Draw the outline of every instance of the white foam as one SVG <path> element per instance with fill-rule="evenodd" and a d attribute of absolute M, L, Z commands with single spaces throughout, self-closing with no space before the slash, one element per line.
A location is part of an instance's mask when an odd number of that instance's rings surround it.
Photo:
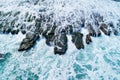
<path fill-rule="evenodd" d="M 30 71 L 38 75 L 39 76 L 39 80 L 44 80 L 42 79 L 49 80 L 66 80 L 71 76 L 75 77 L 77 75 L 75 72 L 73 67 L 75 63 L 82 67 L 84 69 L 85 69 L 84 73 L 87 73 L 88 76 L 83 80 L 98 80 L 102 79 L 102 75 L 105 80 L 114 80 L 115 78 L 119 80 L 120 78 L 120 65 L 118 64 L 120 60 L 119 58 L 120 54 L 120 48 L 119 50 L 120 44 L 120 37 L 118 36 L 111 36 L 109 37 L 105 35 L 102 35 L 102 37 L 96 38 L 91 37 L 93 41 L 94 42 L 89 45 L 85 45 L 85 49 L 83 50 L 77 50 L 74 45 L 71 41 L 71 37 L 69 35 L 68 37 L 69 41 L 68 42 L 68 49 L 66 54 L 62 56 L 56 55 L 54 55 L 53 47 L 50 47 L 45 44 L 45 39 L 41 39 L 41 40 L 37 42 L 36 46 L 29 51 L 27 52 L 18 52 L 17 50 L 21 41 L 24 37 L 22 34 L 16 35 L 15 36 L 9 35 L 1 35 L 0 33 L 0 51 L 1 53 L 5 53 L 9 52 L 13 55 L 9 58 L 9 60 L 5 66 L 3 72 L 3 74 L 0 74 L 0 79 L 4 80 L 11 79 L 15 80 L 16 76 L 24 75 L 23 73 L 26 71 Z M 71 22 L 70 23 L 77 21 L 79 21 L 81 17 L 85 17 L 87 20 L 91 20 L 89 15 L 93 12 L 97 12 L 101 14 L 104 18 L 106 22 L 109 21 L 114 21 L 120 18 L 120 3 L 115 2 L 111 0 L 90 0 L 92 1 L 86 0 L 47 0 L 43 2 L 40 2 L 38 5 L 28 4 L 19 6 L 19 3 L 21 3 L 26 0 L 0 0 L 0 5 L 2 5 L 2 7 L 0 7 L 0 11 L 8 12 L 11 11 L 18 11 L 22 12 L 20 13 L 18 22 L 23 23 L 25 13 L 28 12 L 32 14 L 35 14 L 38 18 L 39 14 L 38 12 L 40 8 L 45 8 L 47 9 L 46 14 L 54 13 L 55 14 L 54 18 L 58 21 L 61 21 L 70 17 L 71 18 Z M 87 64 L 91 65 L 92 69 L 93 70 L 89 70 L 82 65 L 89 65 Z M 66 26 L 63 24 L 69 24 L 65 21 L 64 20 L 61 26 Z M 83 29 L 82 32 L 86 34 L 87 34 L 87 31 Z M 26 25 L 27 25 L 31 23 L 26 23 Z M 73 16 L 71 15 L 74 14 Z"/>

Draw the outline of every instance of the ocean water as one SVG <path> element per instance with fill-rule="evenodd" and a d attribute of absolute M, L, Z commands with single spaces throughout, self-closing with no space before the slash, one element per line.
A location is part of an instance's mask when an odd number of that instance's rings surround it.
<path fill-rule="evenodd" d="M 53 52 L 54 47 L 50 47 L 45 44 L 45 39 L 40 39 L 34 47 L 28 51 L 20 52 L 18 52 L 18 50 L 20 43 L 25 36 L 20 33 L 18 35 L 4 34 L 0 34 L 0 53 L 1 53 L 5 54 L 4 58 L 0 60 L 0 80 L 120 80 L 120 35 L 116 36 L 112 34 L 111 36 L 107 36 L 102 33 L 102 37 L 92 37 L 92 41 L 93 41 L 90 45 L 86 45 L 84 40 L 85 48 L 86 49 L 77 50 L 74 45 L 71 41 L 71 37 L 70 35 L 66 36 L 68 37 L 68 49 L 65 55 L 59 56 L 61 55 L 54 55 L 54 50 Z M 50 0 L 40 1 L 39 4 L 35 5 L 33 3 L 38 0 L 1 0 L 0 3 L 0 11 L 7 12 L 13 11 L 12 12 L 13 14 L 17 11 L 20 11 L 20 15 L 16 16 L 19 18 L 16 21 L 16 26 L 18 22 L 19 23 L 27 25 L 34 24 L 34 21 L 29 23 L 25 22 L 24 21 L 25 17 L 23 16 L 28 12 L 38 17 L 40 9 L 41 10 L 46 10 L 46 14 L 54 13 L 55 14 L 54 19 L 63 23 L 60 27 L 64 27 L 65 24 L 68 24 L 68 22 L 63 20 L 65 19 L 63 18 L 72 18 L 70 23 L 74 22 L 78 20 L 79 22 L 79 16 L 80 18 L 82 14 L 86 18 L 84 19 L 91 20 L 89 16 L 91 13 L 96 12 L 100 13 L 104 18 L 106 22 L 112 21 L 116 26 L 119 29 L 116 24 L 118 19 L 120 19 L 120 3 L 113 0 L 81 0 Z M 16 17 L 12 16 L 0 16 L 1 22 L 0 20 L 0 24 L 5 19 L 6 19 L 10 22 Z M 84 10 L 84 14 L 80 12 Z M 73 14 L 75 15 L 71 17 L 72 13 Z M 85 33 L 84 29 L 82 33 Z M 29 1 L 29 3 L 26 2 Z"/>

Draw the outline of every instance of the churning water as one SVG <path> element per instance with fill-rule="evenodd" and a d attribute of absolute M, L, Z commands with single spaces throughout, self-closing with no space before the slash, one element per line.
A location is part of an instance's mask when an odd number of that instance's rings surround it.
<path fill-rule="evenodd" d="M 0 80 L 120 80 L 120 36 L 113 36 L 115 35 L 108 36 L 104 35 L 103 33 L 101 37 L 94 38 L 96 37 L 92 37 L 93 42 L 89 45 L 85 45 L 85 49 L 77 50 L 74 45 L 71 41 L 71 36 L 69 35 L 67 36 L 69 40 L 68 41 L 68 49 L 65 55 L 59 56 L 61 55 L 54 55 L 53 47 L 50 47 L 45 44 L 45 39 L 40 39 L 37 43 L 32 49 L 28 51 L 20 52 L 17 51 L 20 44 L 20 43 L 25 36 L 20 33 L 18 35 L 4 34 L 0 34 L 0 53 L 1 53 L 5 54 L 4 58 L 0 60 Z M 94 12 L 100 13 L 104 18 L 106 22 L 108 22 L 112 21 L 116 27 L 117 28 L 119 29 L 117 25 L 118 21 L 120 18 L 120 5 L 119 1 L 111 0 L 43 0 L 39 1 L 35 0 L 0 0 L 0 11 L 4 13 L 12 12 L 8 15 L 0 16 L 0 23 L 4 22 L 3 23 L 4 26 L 7 20 L 8 24 L 8 26 L 11 21 L 15 20 L 14 26 L 20 24 L 20 26 L 24 24 L 25 26 L 32 25 L 32 29 L 34 29 L 34 20 L 33 21 L 31 20 L 27 22 L 25 22 L 26 17 L 25 15 L 28 11 L 28 15 L 33 15 L 37 18 L 39 18 L 39 14 L 54 14 L 53 22 L 55 19 L 56 21 L 57 22 L 62 22 L 62 24 L 60 23 L 60 27 L 63 27 L 67 24 L 71 24 L 75 22 L 80 20 L 81 17 L 85 17 L 86 20 L 91 21 L 90 16 L 88 16 Z M 21 12 L 15 15 L 17 15 L 17 18 L 14 14 L 18 12 Z M 41 13 L 44 12 L 45 10 L 45 13 Z"/>

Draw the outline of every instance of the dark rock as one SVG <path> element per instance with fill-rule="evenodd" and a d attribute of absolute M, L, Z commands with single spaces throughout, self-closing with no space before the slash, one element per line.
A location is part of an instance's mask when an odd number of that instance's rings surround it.
<path fill-rule="evenodd" d="M 39 20 L 41 19 L 36 19 L 35 21 L 35 25 L 36 27 L 35 32 L 39 33 L 40 35 L 42 32 L 41 23 L 43 23 Z"/>
<path fill-rule="evenodd" d="M 35 21 L 35 25 L 38 29 L 39 27 L 40 29 L 41 25 L 40 19 L 36 19 Z"/>
<path fill-rule="evenodd" d="M 35 42 L 35 41 L 32 40 L 32 41 L 28 39 L 25 38 L 25 40 L 24 38 L 21 44 L 19 49 L 18 50 L 18 51 L 22 51 L 30 49 L 32 46 L 33 48 L 33 46 Z"/>
<path fill-rule="evenodd" d="M 54 26 L 50 29 L 52 30 L 49 30 L 49 32 L 45 34 L 44 35 L 46 39 L 46 44 L 50 46 L 52 45 L 55 37 L 54 34 L 55 36 L 55 32 L 56 26 Z"/>
<path fill-rule="evenodd" d="M 75 45 L 77 49 L 84 49 L 83 38 L 83 34 L 79 32 L 73 32 L 72 37 L 72 41 Z"/>
<path fill-rule="evenodd" d="M 101 36 L 101 33 L 99 29 L 97 32 L 97 35 L 98 37 Z"/>
<path fill-rule="evenodd" d="M 42 31 L 41 35 L 42 34 L 43 37 L 44 35 L 45 39 L 47 35 L 50 30 L 50 28 L 48 27 L 45 29 L 41 29 Z"/>
<path fill-rule="evenodd" d="M 93 30 L 93 26 L 91 24 L 87 24 L 88 29 L 90 37 L 91 36 L 96 37 L 97 35 L 94 29 Z"/>
<path fill-rule="evenodd" d="M 112 28 L 114 28 L 114 24 L 111 22 L 109 22 L 108 25 Z"/>
<path fill-rule="evenodd" d="M 91 18 L 95 19 L 97 22 L 103 22 L 103 16 L 102 16 L 98 13 L 93 13 L 91 16 Z"/>
<path fill-rule="evenodd" d="M 43 33 L 43 29 L 41 28 L 39 28 L 39 33 L 42 34 Z"/>
<path fill-rule="evenodd" d="M 110 35 L 111 33 L 111 32 L 108 28 L 108 26 L 104 23 L 102 23 L 100 27 L 100 30 L 106 35 Z"/>
<path fill-rule="evenodd" d="M 35 41 L 40 38 L 39 34 L 37 33 L 30 33 L 30 32 L 26 34 L 26 37 L 27 39 Z"/>
<path fill-rule="evenodd" d="M 26 31 L 25 30 L 21 30 L 22 35 L 23 34 L 26 34 Z"/>
<path fill-rule="evenodd" d="M 36 41 L 39 37 L 39 34 L 31 33 L 27 33 L 26 36 L 26 38 L 24 38 L 20 45 L 19 49 L 18 50 L 18 51 L 22 51 L 27 50 L 34 46 L 36 42 Z"/>
<path fill-rule="evenodd" d="M 14 34 L 12 35 L 17 34 L 19 33 L 19 29 L 15 30 L 11 30 L 11 34 Z"/>
<path fill-rule="evenodd" d="M 66 33 L 61 33 L 57 35 L 54 41 L 55 46 L 54 51 L 55 54 L 57 54 L 61 55 L 65 54 L 65 53 L 67 49 L 67 38 Z"/>
<path fill-rule="evenodd" d="M 46 39 L 47 33 L 49 30 L 47 29 L 43 31 L 42 30 L 42 34 L 41 32 L 42 36 L 44 36 Z"/>
<path fill-rule="evenodd" d="M 0 59 L 4 57 L 4 56 L 5 55 L 0 53 Z"/>
<path fill-rule="evenodd" d="M 113 31 L 114 35 L 118 35 L 118 31 L 115 29 L 113 29 Z"/>
<path fill-rule="evenodd" d="M 113 22 L 109 22 L 108 25 L 111 29 L 112 27 L 112 29 L 111 33 L 112 31 L 114 35 L 118 35 L 118 31 L 117 28 L 116 30 L 114 25 Z M 110 31 L 109 30 L 109 32 L 110 32 Z"/>
<path fill-rule="evenodd" d="M 30 32 L 26 34 L 26 38 L 30 40 L 37 40 L 39 38 L 39 34 L 34 33 Z"/>
<path fill-rule="evenodd" d="M 51 46 L 54 39 L 54 33 L 49 33 L 46 37 L 46 44 L 50 46 Z"/>
<path fill-rule="evenodd" d="M 72 34 L 73 33 L 73 29 L 72 25 L 68 25 L 65 29 L 66 30 L 66 34 Z"/>
<path fill-rule="evenodd" d="M 19 29 L 17 29 L 16 32 L 17 35 L 19 33 Z"/>
<path fill-rule="evenodd" d="M 12 32 L 11 31 L 11 28 L 9 28 L 5 31 L 8 33 Z"/>
<path fill-rule="evenodd" d="M 12 30 L 11 33 L 11 34 L 15 34 L 16 32 L 16 30 Z"/>
<path fill-rule="evenodd" d="M 85 19 L 83 17 L 81 20 L 81 27 L 84 27 L 85 25 Z"/>
<path fill-rule="evenodd" d="M 95 30 L 92 25 L 89 23 L 88 22 L 87 27 L 88 31 L 90 36 L 94 37 L 98 37 L 101 36 L 101 33 L 98 27 L 97 26 Z M 95 25 L 98 26 L 98 24 Z"/>
<path fill-rule="evenodd" d="M 7 27 L 9 28 L 5 28 L 2 30 L 4 31 L 2 32 L 7 34 L 11 32 L 11 28 Z"/>
<path fill-rule="evenodd" d="M 41 33 L 42 31 L 42 37 L 43 35 L 46 39 L 46 36 L 50 33 L 54 33 L 56 28 L 58 27 L 54 24 L 53 25 L 53 26 L 48 24 L 47 26 L 49 26 L 45 29 L 47 30 L 40 29 Z"/>
<path fill-rule="evenodd" d="M 89 34 L 87 34 L 86 37 L 86 44 L 90 44 L 92 42 L 91 38 Z"/>
<path fill-rule="evenodd" d="M 99 24 L 99 23 L 96 19 L 94 23 L 98 28 Z"/>

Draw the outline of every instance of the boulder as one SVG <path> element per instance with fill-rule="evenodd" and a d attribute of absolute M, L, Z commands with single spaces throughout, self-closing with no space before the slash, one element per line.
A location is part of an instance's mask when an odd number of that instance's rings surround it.
<path fill-rule="evenodd" d="M 54 43 L 55 47 L 54 48 L 54 53 L 57 54 L 62 55 L 66 53 L 67 49 L 67 40 L 68 42 L 66 34 L 67 33 L 63 32 L 59 34 L 55 37 Z"/>
<path fill-rule="evenodd" d="M 26 36 L 26 38 L 24 38 L 20 45 L 19 49 L 18 50 L 18 51 L 22 51 L 27 50 L 34 46 L 36 42 L 36 41 L 39 37 L 39 34 L 33 33 L 27 33 Z"/>
<path fill-rule="evenodd" d="M 56 26 L 53 26 L 44 36 L 46 39 L 46 43 L 48 46 L 52 46 L 53 44 L 53 42 L 55 38 L 55 32 Z"/>
<path fill-rule="evenodd" d="M 90 44 L 92 41 L 92 40 L 89 34 L 87 34 L 86 37 L 86 44 Z"/>
<path fill-rule="evenodd" d="M 72 37 L 72 41 L 75 45 L 77 49 L 84 49 L 83 38 L 83 34 L 79 32 L 73 32 Z"/>

